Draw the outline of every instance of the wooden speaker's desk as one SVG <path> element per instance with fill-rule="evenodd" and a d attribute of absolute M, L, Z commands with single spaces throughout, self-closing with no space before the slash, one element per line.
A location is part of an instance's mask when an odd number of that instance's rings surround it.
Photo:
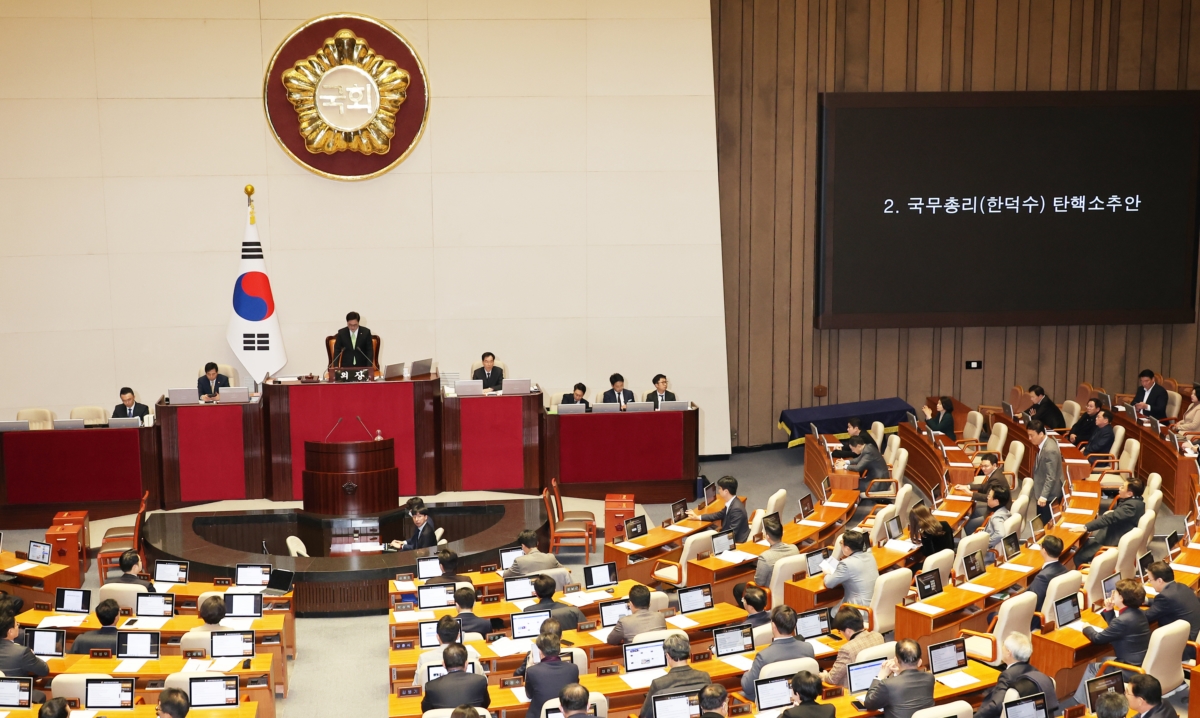
<path fill-rule="evenodd" d="M 478 490 L 540 492 L 543 485 L 541 468 L 540 441 L 544 411 L 542 393 L 517 395 L 462 397 L 454 396 L 442 398 L 441 428 L 442 434 L 442 472 L 443 490 L 452 491 Z"/>
<path fill-rule="evenodd" d="M 1080 682 L 1088 664 L 1102 661 L 1105 656 L 1114 654 L 1111 644 L 1093 644 L 1080 632 L 1073 629 L 1057 628 L 1050 633 L 1032 632 L 1033 655 L 1030 662 L 1033 667 L 1054 679 L 1061 699 L 1073 694 Z M 1101 616 L 1088 609 L 1083 612 L 1082 620 L 1101 631 L 1107 624 Z"/>
<path fill-rule="evenodd" d="M 256 397 L 251 402 L 243 404 L 222 404 L 217 402 L 195 405 L 173 405 L 161 402 L 156 407 L 156 419 L 161 435 L 163 506 L 169 510 L 193 504 L 232 499 L 266 499 L 266 467 L 269 460 L 264 441 L 263 403 Z"/>

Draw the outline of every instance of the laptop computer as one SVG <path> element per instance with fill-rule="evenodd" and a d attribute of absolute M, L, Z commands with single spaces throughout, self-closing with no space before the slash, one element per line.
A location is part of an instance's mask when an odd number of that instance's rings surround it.
<path fill-rule="evenodd" d="M 608 627 L 615 626 L 621 617 L 632 614 L 632 610 L 627 599 L 616 599 L 598 604 L 602 627 Z"/>
<path fill-rule="evenodd" d="M 644 670 L 665 668 L 667 664 L 664 646 L 664 640 L 660 640 L 623 644 L 623 660 L 626 673 Z"/>
<path fill-rule="evenodd" d="M 56 589 L 55 612 L 86 614 L 90 613 L 90 605 L 91 591 L 86 589 L 72 589 L 60 587 Z"/>
<path fill-rule="evenodd" d="M 0 677 L 0 707 L 7 708 L 29 708 L 32 689 L 33 678 Z"/>
<path fill-rule="evenodd" d="M 536 576 L 524 576 L 520 577 L 513 577 L 504 579 L 504 592 L 506 601 L 511 601 L 534 598 L 536 594 L 533 583 Z M 453 585 L 450 585 L 450 591 L 451 605 L 453 602 Z"/>
<path fill-rule="evenodd" d="M 167 396 L 167 402 L 173 406 L 200 404 L 198 389 L 194 386 L 185 388 L 174 388 L 168 389 Z"/>
<path fill-rule="evenodd" d="M 810 577 L 822 575 L 823 571 L 821 564 L 832 555 L 832 549 L 828 547 L 812 551 L 805 554 L 807 569 L 807 575 Z"/>
<path fill-rule="evenodd" d="M 799 500 L 799 507 L 802 518 L 808 518 L 815 510 L 812 494 L 803 496 Z"/>
<path fill-rule="evenodd" d="M 677 524 L 687 519 L 688 503 L 686 499 L 682 499 L 671 504 L 671 514 L 673 523 Z"/>
<path fill-rule="evenodd" d="M 248 387 L 221 387 L 218 391 L 218 397 L 220 402 L 230 404 L 245 403 L 249 403 L 250 399 Z"/>
<path fill-rule="evenodd" d="M 510 623 L 513 639 L 534 638 L 539 634 L 543 623 L 551 617 L 551 611 L 547 610 L 539 610 L 541 611 L 523 612 L 510 614 Z"/>
<path fill-rule="evenodd" d="M 385 380 L 398 377 L 403 377 L 404 372 L 405 362 L 387 365 L 385 366 L 383 376 Z"/>
<path fill-rule="evenodd" d="M 67 419 L 59 420 L 53 420 L 53 426 L 55 430 L 59 430 L 82 429 L 86 428 L 85 420 L 81 419 Z"/>
<path fill-rule="evenodd" d="M 141 426 L 141 417 L 118 417 L 108 419 L 108 428 L 137 428 Z"/>
<path fill-rule="evenodd" d="M 510 379 L 506 378 L 502 380 L 502 392 L 506 395 L 523 395 L 531 393 L 531 380 L 527 379 Z"/>
<path fill-rule="evenodd" d="M 1148 578 L 1148 574 L 1147 570 L 1154 561 L 1153 555 L 1148 551 L 1137 557 L 1137 574 L 1143 581 Z"/>
<path fill-rule="evenodd" d="M 1048 718 L 1046 701 L 1044 693 L 1039 693 L 1004 703 L 1004 714 L 1012 718 Z"/>
<path fill-rule="evenodd" d="M 831 500 L 832 492 L 831 479 L 827 476 L 822 481 L 821 488 L 823 496 L 823 502 L 827 502 Z"/>
<path fill-rule="evenodd" d="M 1081 619 L 1081 612 L 1076 594 L 1071 594 L 1054 602 L 1054 614 L 1057 626 L 1063 628 Z"/>
<path fill-rule="evenodd" d="M 159 631 L 118 631 L 116 657 L 120 659 L 156 659 L 160 657 L 161 635 Z"/>
<path fill-rule="evenodd" d="M 1095 713 L 1096 700 L 1105 693 L 1111 693 L 1124 694 L 1124 681 L 1123 674 L 1118 670 L 1091 679 L 1086 682 L 1086 688 L 1088 708 L 1089 713 Z"/>
<path fill-rule="evenodd" d="M 695 690 L 657 695 L 652 698 L 652 718 L 689 718 L 700 715 L 699 698 L 699 689 Z"/>
<path fill-rule="evenodd" d="M 731 529 L 726 531 L 722 531 L 716 534 L 712 538 L 712 555 L 717 556 L 735 548 L 735 543 L 734 530 Z"/>
<path fill-rule="evenodd" d="M 714 643 L 712 647 L 717 658 L 740 654 L 754 649 L 753 630 L 751 624 L 745 623 L 732 626 L 718 628 L 713 631 Z"/>
<path fill-rule="evenodd" d="M 29 541 L 27 551 L 28 560 L 37 564 L 48 565 L 51 560 L 51 545 L 47 543 L 35 541 Z"/>
<path fill-rule="evenodd" d="M 483 380 L 457 380 L 454 385 L 456 395 L 461 397 L 466 396 L 483 396 Z"/>
<path fill-rule="evenodd" d="M 605 413 L 620 413 L 621 409 L 621 404 L 614 402 L 608 403 L 602 402 L 592 403 L 591 407 L 592 413 L 602 414 Z"/>
<path fill-rule="evenodd" d="M 270 564 L 236 564 L 235 571 L 235 585 L 240 586 L 265 586 L 269 583 L 271 570 L 272 568 Z"/>
<path fill-rule="evenodd" d="M 418 608 L 422 610 L 448 607 L 455 605 L 453 596 L 455 588 L 454 584 L 436 584 L 419 586 L 417 591 L 418 597 Z"/>
<path fill-rule="evenodd" d="M 586 414 L 589 406 L 582 404 L 563 404 L 561 403 L 557 405 L 557 412 L 559 415 L 574 414 Z"/>
<path fill-rule="evenodd" d="M 202 708 L 234 708 L 239 704 L 238 676 L 211 676 L 209 677 L 190 677 L 189 682 L 189 701 L 191 709 Z"/>
<path fill-rule="evenodd" d="M 430 682 L 447 674 L 449 672 L 443 664 L 436 664 L 427 667 L 427 681 Z M 465 672 L 471 673 L 475 673 L 474 661 L 469 660 L 464 667 Z"/>
<path fill-rule="evenodd" d="M 626 404 L 626 413 L 649 412 L 654 411 L 655 407 L 654 402 L 630 402 Z"/>
<path fill-rule="evenodd" d="M 889 659 L 884 657 L 850 664 L 847 669 L 848 676 L 849 692 L 854 699 L 852 703 L 859 711 L 864 709 L 860 699 L 864 696 L 879 673 L 881 667 Z"/>
<path fill-rule="evenodd" d="M 886 522 L 885 527 L 888 540 L 899 540 L 903 535 L 903 529 L 900 522 L 900 518 L 893 516 Z"/>
<path fill-rule="evenodd" d="M 696 586 L 678 589 L 678 600 L 680 613 L 684 614 L 707 609 L 713 606 L 712 584 L 705 584 Z"/>
<path fill-rule="evenodd" d="M 1010 403 L 1006 402 L 1001 402 L 1002 411 L 1005 416 L 1010 419 L 1015 420 L 1016 416 L 1013 407 Z"/>
<path fill-rule="evenodd" d="M 227 592 L 223 594 L 227 617 L 246 617 L 261 618 L 263 610 L 263 596 L 259 593 L 237 593 Z"/>
<path fill-rule="evenodd" d="M 499 554 L 500 562 L 502 570 L 507 570 L 511 568 L 516 558 L 524 554 L 523 548 L 518 547 L 513 548 L 508 548 L 500 549 Z"/>
<path fill-rule="evenodd" d="M 916 575 L 916 585 L 919 599 L 924 600 L 941 593 L 943 589 L 941 573 L 938 569 L 933 569 Z"/>
<path fill-rule="evenodd" d="M 428 375 L 432 372 L 433 362 L 433 358 L 419 360 L 412 362 L 411 373 L 412 377 Z"/>
<path fill-rule="evenodd" d="M 981 550 L 972 554 L 968 554 L 963 557 L 964 573 L 967 581 L 971 581 L 986 573 L 985 552 Z"/>
<path fill-rule="evenodd" d="M 16 431 L 29 431 L 30 429 L 29 420 L 13 421 L 0 421 L 0 433 Z"/>
<path fill-rule="evenodd" d="M 134 684 L 136 679 L 130 678 L 87 678 L 85 682 L 85 694 L 84 703 L 87 709 L 132 709 L 134 702 Z"/>
<path fill-rule="evenodd" d="M 211 633 L 211 649 L 209 654 L 211 658 L 232 657 L 249 657 L 255 655 L 255 634 L 253 630 L 247 631 L 215 631 Z"/>
<path fill-rule="evenodd" d="M 439 577 L 443 574 L 439 559 L 435 556 L 433 557 L 417 558 L 417 577 L 424 580 Z"/>
<path fill-rule="evenodd" d="M 941 504 L 945 498 L 945 492 L 942 484 L 938 483 L 933 486 L 931 492 L 931 498 L 935 506 Z"/>
<path fill-rule="evenodd" d="M 755 703 L 759 714 L 764 712 L 783 708 L 792 704 L 791 676 L 780 676 L 772 678 L 761 678 L 754 681 L 756 696 Z"/>
<path fill-rule="evenodd" d="M 608 562 L 584 567 L 585 588 L 588 590 L 600 589 L 616 585 L 619 581 L 616 569 L 615 562 Z"/>
<path fill-rule="evenodd" d="M 796 634 L 805 639 L 811 639 L 823 636 L 830 635 L 831 623 L 828 608 L 823 608 L 797 614 Z"/>
<path fill-rule="evenodd" d="M 174 615 L 174 594 L 166 593 L 138 593 L 135 598 L 135 614 L 139 617 L 170 617 Z"/>
<path fill-rule="evenodd" d="M 690 409 L 690 401 L 682 400 L 675 401 L 664 401 L 659 404 L 659 411 L 684 411 Z"/>
<path fill-rule="evenodd" d="M 963 669 L 967 666 L 967 657 L 964 637 L 929 645 L 928 650 L 930 669 L 936 679 L 945 674 Z"/>
<path fill-rule="evenodd" d="M 644 514 L 624 521 L 625 535 L 625 540 L 632 540 L 648 534 L 647 518 Z"/>
<path fill-rule="evenodd" d="M 419 647 L 423 649 L 436 647 L 441 645 L 437 632 L 438 620 L 418 622 L 418 633 Z M 455 641 L 461 641 L 461 618 L 457 618 L 459 635 Z"/>
<path fill-rule="evenodd" d="M 1106 597 L 1110 596 L 1116 589 L 1116 585 L 1122 576 L 1117 572 L 1105 577 L 1102 581 L 1102 587 L 1103 595 Z"/>
<path fill-rule="evenodd" d="M 1012 561 L 1019 557 L 1021 550 L 1021 543 L 1017 532 L 1013 532 L 1003 538 L 1001 544 L 1005 561 Z"/>
<path fill-rule="evenodd" d="M 44 659 L 54 657 L 60 658 L 64 656 L 65 650 L 65 630 L 26 628 L 24 632 L 25 646 L 29 648 L 35 655 Z"/>
<path fill-rule="evenodd" d="M 1040 515 L 1036 514 L 1030 520 L 1030 531 L 1033 538 L 1037 539 L 1043 536 L 1045 532 L 1045 521 Z"/>
<path fill-rule="evenodd" d="M 155 582 L 170 583 L 187 583 L 190 569 L 190 562 L 186 561 L 170 561 L 156 560 L 154 570 L 153 579 Z"/>
<path fill-rule="evenodd" d="M 261 593 L 265 596 L 281 596 L 289 593 L 292 589 L 295 575 L 293 571 L 277 568 L 275 568 L 271 571 L 267 586 Z"/>
<path fill-rule="evenodd" d="M 1168 554 L 1167 559 L 1173 559 L 1181 552 L 1182 548 L 1179 544 L 1180 540 L 1180 533 L 1176 530 L 1166 535 L 1157 534 L 1152 537 L 1152 542 L 1161 542 L 1166 546 Z"/>
<path fill-rule="evenodd" d="M 715 483 L 707 483 L 703 489 L 704 505 L 706 507 L 714 503 L 717 498 L 717 488 Z M 1198 465 L 1200 465 L 1200 460 L 1197 461 Z"/>

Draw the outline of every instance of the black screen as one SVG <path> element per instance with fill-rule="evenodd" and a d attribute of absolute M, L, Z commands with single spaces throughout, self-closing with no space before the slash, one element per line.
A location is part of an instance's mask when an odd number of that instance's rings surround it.
<path fill-rule="evenodd" d="M 822 95 L 817 327 L 868 327 L 1163 323 L 1194 322 L 1197 169 L 1200 162 L 1200 92 L 843 93 Z"/>

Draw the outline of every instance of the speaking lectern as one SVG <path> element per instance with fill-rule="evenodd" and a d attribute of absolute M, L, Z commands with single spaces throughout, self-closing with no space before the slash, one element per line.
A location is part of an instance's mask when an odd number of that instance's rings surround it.
<path fill-rule="evenodd" d="M 399 491 L 393 439 L 385 439 L 377 441 L 335 442 L 305 441 L 305 468 L 303 472 L 304 510 L 310 513 L 353 516 L 394 510 L 398 508 Z"/>

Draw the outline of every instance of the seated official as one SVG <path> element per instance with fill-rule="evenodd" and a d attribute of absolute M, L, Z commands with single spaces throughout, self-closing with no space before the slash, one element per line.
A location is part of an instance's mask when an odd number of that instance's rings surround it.
<path fill-rule="evenodd" d="M 932 674 L 922 670 L 921 649 L 918 643 L 911 639 L 904 639 L 896 643 L 896 657 L 886 661 L 861 702 L 870 710 L 882 710 L 884 718 L 910 718 L 917 711 L 934 706 L 933 695 L 935 680 Z"/>
<path fill-rule="evenodd" d="M 871 606 L 874 587 L 879 575 L 878 568 L 871 550 L 869 534 L 865 532 L 851 529 L 843 533 L 841 556 L 837 556 L 837 564 L 833 571 L 824 574 L 822 580 L 825 589 L 843 586 L 844 598 L 838 605 L 845 603 L 861 606 Z"/>
<path fill-rule="evenodd" d="M 432 547 L 438 545 L 434 527 L 429 520 L 428 510 L 423 502 L 412 509 L 410 513 L 415 527 L 412 536 L 406 541 L 393 540 L 390 545 L 394 548 L 405 551 Z"/>
<path fill-rule="evenodd" d="M 947 549 L 953 551 L 955 548 L 953 531 L 949 523 L 934 516 L 928 507 L 921 503 L 910 510 L 908 521 L 910 538 L 919 544 L 917 551 L 913 556 L 914 562 L 922 560 Z"/>
<path fill-rule="evenodd" d="M 1187 621 L 1190 626 L 1188 641 L 1194 643 L 1200 632 L 1200 599 L 1190 587 L 1176 582 L 1174 570 L 1167 561 L 1155 561 L 1148 568 L 1146 572 L 1147 583 L 1154 588 L 1156 595 L 1149 599 L 1149 607 L 1146 613 L 1147 622 L 1163 627 L 1179 620 Z M 1189 643 L 1183 653 L 1183 661 L 1195 659 L 1195 647 Z"/>
<path fill-rule="evenodd" d="M 988 499 L 989 514 L 985 522 L 984 527 L 989 536 L 988 549 L 996 549 L 1004 537 L 1004 524 L 1011 516 L 1011 494 L 1006 487 L 990 489 Z M 988 552 L 985 556 L 985 563 L 992 564 L 996 560 L 992 554 Z"/>
<path fill-rule="evenodd" d="M 510 568 L 502 572 L 504 578 L 537 574 L 546 569 L 560 568 L 562 566 L 555 555 L 542 553 L 538 547 L 538 537 L 534 531 L 527 529 L 518 534 L 517 541 L 523 551 L 523 555 L 516 557 Z"/>
<path fill-rule="evenodd" d="M 533 581 L 533 585 L 538 601 L 524 610 L 523 612 L 530 612 L 550 610 L 552 617 L 559 621 L 563 630 L 575 630 L 580 622 L 586 622 L 586 617 L 579 608 L 569 604 L 554 601 L 553 596 L 556 589 L 556 582 L 552 577 L 545 575 L 538 575 Z"/>
<path fill-rule="evenodd" d="M 476 673 L 468 673 L 465 669 L 469 650 L 460 643 L 451 643 L 438 652 L 439 662 L 445 666 L 448 673 L 432 681 L 424 684 L 424 695 L 421 705 L 422 712 L 443 708 L 455 708 L 463 705 L 486 708 L 490 705 L 487 676 L 483 675 L 481 667 L 477 666 Z M 419 661 L 418 672 L 422 670 Z M 439 632 L 442 627 L 439 621 Z"/>
<path fill-rule="evenodd" d="M 1014 632 L 1004 638 L 1002 646 L 1002 657 L 1006 667 L 1001 673 L 994 688 L 989 693 L 976 713 L 974 718 L 1000 718 L 1007 690 L 1020 678 L 1025 678 L 1037 685 L 1037 692 L 1045 692 L 1047 704 L 1047 716 L 1053 716 L 1058 713 L 1059 705 L 1053 681 L 1049 677 L 1032 667 L 1029 662 L 1032 655 L 1032 645 L 1029 638 L 1022 633 Z"/>
<path fill-rule="evenodd" d="M 560 656 L 562 648 L 561 639 L 553 634 L 539 633 L 534 642 L 535 648 L 540 654 L 539 662 L 528 667 L 525 674 L 525 690 L 530 702 L 526 716 L 540 716 L 540 711 L 544 703 L 557 697 L 566 686 L 578 683 L 580 675 L 578 666 L 570 662 L 563 661 Z"/>
<path fill-rule="evenodd" d="M 1129 708 L 1137 712 L 1139 718 L 1178 718 L 1178 714 L 1170 704 L 1163 701 L 1161 682 L 1154 676 L 1146 674 L 1136 674 L 1125 684 L 1125 696 L 1128 702 Z"/>
<path fill-rule="evenodd" d="M 737 497 L 738 481 L 734 476 L 723 476 L 716 482 L 717 490 L 717 496 L 725 503 L 722 511 L 702 514 L 692 508 L 688 510 L 689 518 L 702 520 L 708 522 L 721 521 L 721 531 L 734 530 L 735 543 L 744 543 L 750 539 L 749 527 L 745 505 L 741 499 Z"/>
<path fill-rule="evenodd" d="M 425 686 L 428 679 L 428 667 L 443 664 L 449 666 L 444 653 L 448 648 L 455 645 L 464 647 L 467 656 L 460 665 L 464 665 L 468 660 L 472 663 L 476 675 L 483 676 L 484 672 L 478 651 L 470 646 L 463 646 L 462 637 L 456 617 L 445 615 L 438 619 L 435 631 L 439 642 L 438 646 L 425 649 L 419 655 L 415 669 L 413 686 Z"/>
<path fill-rule="evenodd" d="M 751 586 L 741 583 L 734 586 L 734 597 L 740 607 L 747 611 L 748 615 L 745 622 L 754 627 L 765 625 L 770 622 L 771 616 L 767 606 L 767 592 L 758 586 Z"/>
<path fill-rule="evenodd" d="M 839 632 L 846 641 L 839 649 L 834 663 L 829 670 L 821 673 L 819 678 L 828 683 L 849 688 L 848 666 L 856 662 L 859 652 L 867 648 L 881 645 L 885 642 L 881 633 L 864 629 L 865 624 L 861 613 L 858 609 L 843 605 L 835 614 L 831 623 L 831 628 Z"/>
<path fill-rule="evenodd" d="M 859 491 L 864 494 L 868 489 L 873 479 L 890 478 L 891 471 L 886 462 L 875 446 L 867 444 L 861 435 L 850 438 L 845 442 L 856 458 L 849 461 L 844 469 L 860 474 Z"/>
<path fill-rule="evenodd" d="M 19 631 L 14 615 L 4 614 L 0 616 L 0 673 L 7 677 L 43 677 L 49 674 L 48 664 L 42 659 L 34 654 L 30 648 L 14 643 Z M 31 703 L 43 703 L 47 700 L 44 692 L 33 689 Z"/>
<path fill-rule="evenodd" d="M 583 716 L 590 715 L 588 705 L 590 697 L 590 690 L 575 682 L 563 688 L 558 696 L 564 718 L 572 718 L 576 716 Z"/>
<path fill-rule="evenodd" d="M 138 574 L 143 572 L 140 556 L 136 550 L 131 549 L 126 551 L 120 556 L 119 563 L 122 575 L 115 579 L 111 579 L 110 582 L 138 585 L 145 587 L 149 593 L 156 593 L 153 583 L 145 579 L 140 578 Z"/>
<path fill-rule="evenodd" d="M 862 425 L 862 421 L 857 417 L 851 417 L 847 423 L 847 433 L 850 437 L 861 436 L 868 445 L 874 446 L 877 451 L 881 450 L 874 438 L 870 433 L 863 430 Z M 831 458 L 853 458 L 858 456 L 846 446 L 843 447 L 830 452 Z"/>
<path fill-rule="evenodd" d="M 698 695 L 698 700 L 700 712 L 700 718 L 725 718 L 727 714 L 728 693 L 724 686 L 718 683 L 712 683 L 702 688 Z"/>
<path fill-rule="evenodd" d="M 472 583 L 471 579 L 467 576 L 457 574 L 458 560 L 458 556 L 456 552 L 445 548 L 440 548 L 437 555 L 442 574 L 425 581 L 426 585 L 433 584 L 458 583 Z"/>
<path fill-rule="evenodd" d="M 988 452 L 980 455 L 980 470 L 983 480 L 968 486 L 975 502 L 972 517 L 966 525 L 965 534 L 973 533 L 984 523 L 989 512 L 987 504 L 988 492 L 994 488 L 1009 488 L 1009 483 L 1003 472 L 1003 468 L 995 453 Z"/>
<path fill-rule="evenodd" d="M 1083 447 L 1082 452 L 1088 459 L 1090 463 L 1094 465 L 1100 457 L 1095 455 L 1111 453 L 1115 440 L 1115 434 L 1112 426 L 1113 414 L 1108 410 L 1100 410 L 1094 419 L 1096 425 L 1087 444 Z"/>
<path fill-rule="evenodd" d="M 227 630 L 219 624 L 225 618 L 226 610 L 223 596 L 210 596 L 199 606 L 198 614 L 205 623 L 189 630 L 188 633 L 209 632 Z"/>
<path fill-rule="evenodd" d="M 65 698 L 61 697 L 56 697 L 48 700 L 38 709 L 37 718 L 66 718 L 70 713 L 70 709 Z"/>
<path fill-rule="evenodd" d="M 561 643 L 562 639 L 562 624 L 556 619 L 551 617 L 544 620 L 539 628 L 539 636 L 544 635 L 548 635 L 552 636 Z M 514 676 L 524 676 L 528 667 L 534 665 L 540 661 L 541 655 L 539 651 L 531 651 L 526 654 L 526 658 L 524 662 L 514 670 Z"/>
<path fill-rule="evenodd" d="M 1045 605 L 1046 596 L 1050 582 L 1055 578 L 1069 571 L 1060 561 L 1061 556 L 1064 550 L 1064 542 L 1056 536 L 1045 536 L 1038 546 L 1044 555 L 1044 562 L 1041 568 L 1030 583 L 1028 589 L 1037 596 L 1037 603 L 1035 611 L 1044 615 L 1054 607 Z M 1041 620 L 1035 615 L 1032 620 L 1032 628 L 1040 628 Z"/>
<path fill-rule="evenodd" d="M 1183 416 L 1180 420 L 1171 426 L 1171 430 L 1177 433 L 1196 432 L 1200 432 L 1200 381 L 1193 384 L 1192 400 Z"/>
<path fill-rule="evenodd" d="M 922 409 L 926 417 L 925 422 L 928 430 L 939 432 L 945 435 L 952 441 L 956 441 L 956 436 L 954 426 L 952 397 L 944 396 L 938 399 L 933 410 L 923 404 Z"/>
<path fill-rule="evenodd" d="M 116 600 L 110 598 L 102 601 L 96 606 L 94 612 L 101 628 L 96 630 L 86 632 L 75 638 L 69 653 L 75 655 L 88 655 L 93 648 L 108 649 L 112 651 L 112 655 L 116 655 L 117 639 L 118 631 L 115 624 L 120 612 L 120 607 Z"/>
<path fill-rule="evenodd" d="M 663 401 L 676 401 L 675 394 L 667 390 L 668 384 L 668 380 L 666 376 L 662 374 L 656 374 L 653 379 L 652 383 L 656 390 L 651 392 L 644 399 L 648 402 L 654 402 L 654 407 L 657 411 Z"/>
<path fill-rule="evenodd" d="M 467 633 L 478 633 L 486 638 L 487 634 L 492 631 L 492 624 L 490 619 L 480 617 L 474 614 L 473 610 L 476 600 L 476 593 L 472 588 L 460 587 L 454 592 L 454 598 L 457 610 L 457 618 L 461 620 L 462 632 Z"/>
<path fill-rule="evenodd" d="M 836 713 L 835 705 L 818 703 L 817 699 L 823 694 L 822 682 L 820 677 L 808 671 L 800 671 L 793 675 L 790 682 L 794 705 L 788 708 L 782 713 L 781 718 L 834 718 Z"/>
<path fill-rule="evenodd" d="M 1127 697 L 1121 694 L 1111 692 L 1100 695 L 1096 700 L 1096 704 L 1092 708 L 1097 718 L 1127 718 L 1130 707 Z"/>
<path fill-rule="evenodd" d="M 202 402 L 210 402 L 216 400 L 219 395 L 219 389 L 223 387 L 228 388 L 230 385 L 228 377 L 218 373 L 218 365 L 214 362 L 208 362 L 205 366 L 205 375 L 199 378 L 197 383 L 199 398 Z"/>
<path fill-rule="evenodd" d="M 586 390 L 586 386 L 582 383 L 575 383 L 572 393 L 563 395 L 559 404 L 581 404 L 586 407 L 590 407 L 590 402 L 585 398 Z"/>
<path fill-rule="evenodd" d="M 801 638 L 796 637 L 795 633 L 797 614 L 794 609 L 786 605 L 779 605 L 771 610 L 772 643 L 757 652 L 750 668 L 741 678 L 742 691 L 749 700 L 756 700 L 755 684 L 764 666 L 782 661 L 805 657 L 814 658 L 815 654 L 813 647 Z"/>
<path fill-rule="evenodd" d="M 1096 418 L 1100 411 L 1104 408 L 1101 401 L 1095 397 L 1086 402 L 1085 410 L 1068 432 L 1068 440 L 1075 444 L 1090 441 L 1096 427 Z"/>
<path fill-rule="evenodd" d="M 616 372 L 610 376 L 610 384 L 612 388 L 604 392 L 602 399 L 602 403 L 617 403 L 621 404 L 621 410 L 625 410 L 625 405 L 636 400 L 632 391 L 624 388 L 624 380 L 622 375 Z"/>
<path fill-rule="evenodd" d="M 190 708 L 190 702 L 188 694 L 181 689 L 173 688 L 166 688 L 160 692 L 156 712 L 160 717 L 171 718 L 186 718 Z"/>
<path fill-rule="evenodd" d="M 491 352 L 486 352 L 481 355 L 482 366 L 474 371 L 472 377 L 473 380 L 481 380 L 483 383 L 483 391 L 488 392 L 502 389 L 504 374 L 503 369 L 499 367 L 495 367 L 495 355 Z"/>
<path fill-rule="evenodd" d="M 372 334 L 369 329 L 360 325 L 360 315 L 353 311 L 346 314 L 346 326 L 337 331 L 333 351 L 333 366 L 341 367 L 361 366 L 366 367 L 373 366 L 375 361 Z"/>
<path fill-rule="evenodd" d="M 1109 596 L 1105 598 L 1102 616 L 1108 624 L 1106 629 L 1100 631 L 1091 626 L 1084 626 L 1083 633 L 1092 644 L 1111 644 L 1118 662 L 1140 667 L 1148 649 L 1151 633 L 1145 613 L 1140 608 L 1145 598 L 1145 592 L 1140 582 L 1134 579 L 1121 579 Z M 1088 665 L 1075 693 L 1075 699 L 1082 704 L 1087 700 L 1086 682 L 1097 676 L 1102 663 L 1096 662 Z M 1130 674 L 1125 672 L 1125 679 L 1129 680 Z"/>
<path fill-rule="evenodd" d="M 147 405 L 136 402 L 134 392 L 130 387 L 121 387 L 119 394 L 121 402 L 114 408 L 111 418 L 137 418 L 141 419 L 149 415 L 149 409 Z"/>
<path fill-rule="evenodd" d="M 1116 547 L 1123 535 L 1137 526 L 1145 511 L 1145 504 L 1143 500 L 1144 485 L 1137 479 L 1129 479 L 1124 482 L 1118 495 L 1115 507 L 1085 524 L 1086 531 L 1094 532 L 1090 539 L 1086 540 L 1076 554 L 1074 560 L 1077 567 L 1090 563 L 1102 546 Z"/>
<path fill-rule="evenodd" d="M 664 640 L 664 645 L 668 666 L 667 674 L 654 680 L 650 686 L 639 714 L 640 718 L 653 718 L 653 697 L 660 694 L 678 693 L 701 689 L 712 683 L 709 673 L 690 667 L 691 646 L 687 638 L 673 633 Z"/>
<path fill-rule="evenodd" d="M 1139 387 L 1134 395 L 1133 406 L 1140 413 L 1161 420 L 1166 418 L 1166 410 L 1168 399 L 1168 395 L 1165 389 L 1156 383 L 1154 372 L 1148 368 L 1139 373 Z"/>
<path fill-rule="evenodd" d="M 1043 388 L 1036 384 L 1029 387 L 1028 395 L 1033 404 L 1027 410 L 1032 420 L 1041 421 L 1046 428 L 1053 429 L 1065 428 L 1065 420 L 1060 410 L 1050 398 L 1046 396 Z"/>
<path fill-rule="evenodd" d="M 770 546 L 759 556 L 756 566 L 754 581 L 758 586 L 769 586 L 772 578 L 775 564 L 781 559 L 799 554 L 799 550 L 795 545 L 783 541 L 783 526 L 779 519 L 773 517 L 763 518 L 762 527 L 764 535 Z"/>
<path fill-rule="evenodd" d="M 632 587 L 627 597 L 631 614 L 621 617 L 609 633 L 606 642 L 611 645 L 621 645 L 625 643 L 633 642 L 638 635 L 647 631 L 667 629 L 667 625 L 661 612 L 649 610 L 651 592 L 649 588 L 640 584 Z"/>

